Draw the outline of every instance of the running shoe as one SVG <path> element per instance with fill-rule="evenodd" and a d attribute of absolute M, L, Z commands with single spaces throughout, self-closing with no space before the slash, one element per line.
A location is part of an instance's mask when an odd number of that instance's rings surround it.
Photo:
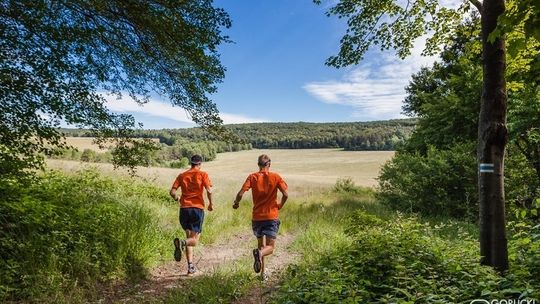
<path fill-rule="evenodd" d="M 173 242 L 175 247 L 174 253 L 174 257 L 175 261 L 181 261 L 182 256 L 182 252 L 181 243 L 179 239 L 177 238 L 175 238 Z"/>
<path fill-rule="evenodd" d="M 253 267 L 255 272 L 258 273 L 261 271 L 262 264 L 261 253 L 259 249 L 254 249 L 253 251 L 254 263 Z"/>
<path fill-rule="evenodd" d="M 187 275 L 189 276 L 193 276 L 191 275 L 195 274 L 196 270 L 195 265 L 194 267 L 193 263 L 188 263 L 188 268 Z"/>

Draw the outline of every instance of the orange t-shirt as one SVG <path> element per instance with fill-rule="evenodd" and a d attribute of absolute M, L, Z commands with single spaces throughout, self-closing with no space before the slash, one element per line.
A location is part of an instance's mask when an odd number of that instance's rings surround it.
<path fill-rule="evenodd" d="M 253 207 L 252 218 L 256 221 L 278 219 L 277 192 L 278 189 L 285 191 L 288 186 L 279 174 L 265 170 L 261 170 L 261 171 L 250 174 L 243 185 L 242 190 L 247 192 L 250 188 L 252 189 Z"/>
<path fill-rule="evenodd" d="M 207 173 L 197 168 L 193 168 L 178 175 L 172 186 L 173 189 L 181 188 L 180 208 L 195 208 L 204 209 L 205 206 L 203 196 L 203 191 L 204 189 L 212 186 L 211 182 Z"/>

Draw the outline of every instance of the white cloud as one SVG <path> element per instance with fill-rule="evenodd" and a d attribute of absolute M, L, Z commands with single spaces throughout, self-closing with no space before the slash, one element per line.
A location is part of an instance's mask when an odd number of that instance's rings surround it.
<path fill-rule="evenodd" d="M 193 124 L 193 122 L 186 111 L 179 107 L 174 107 L 169 103 L 164 102 L 151 98 L 148 103 L 141 105 L 138 104 L 125 94 L 119 100 L 116 96 L 108 95 L 104 95 L 106 101 L 106 107 L 115 112 L 121 112 L 140 113 L 157 117 L 161 117 L 180 122 Z M 220 112 L 220 116 L 225 124 L 234 124 L 249 123 L 269 121 L 261 118 L 254 118 L 238 114 L 225 113 Z"/>
<path fill-rule="evenodd" d="M 421 56 L 425 41 L 424 37 L 416 41 L 411 55 L 406 60 L 401 60 L 391 52 L 371 52 L 365 63 L 347 72 L 342 79 L 307 83 L 303 87 L 306 91 L 321 101 L 330 104 L 338 104 L 353 107 L 352 117 L 363 120 L 369 120 L 386 119 L 403 117 L 401 113 L 402 102 L 406 95 L 404 88 L 408 85 L 411 75 L 416 72 L 423 66 L 429 66 L 435 61 L 436 57 L 427 57 Z"/>

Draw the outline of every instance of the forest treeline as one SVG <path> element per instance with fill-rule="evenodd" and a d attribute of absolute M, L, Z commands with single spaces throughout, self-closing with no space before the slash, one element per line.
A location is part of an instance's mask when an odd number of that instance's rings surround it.
<path fill-rule="evenodd" d="M 145 164 L 178 168 L 187 166 L 189 157 L 193 154 L 201 154 L 205 160 L 213 160 L 218 153 L 245 150 L 253 148 L 262 149 L 304 149 L 327 148 L 340 148 L 351 151 L 372 150 L 394 150 L 401 145 L 410 137 L 416 123 L 416 119 L 399 119 L 386 121 L 327 123 L 309 123 L 305 122 L 287 123 L 258 123 L 225 125 L 228 130 L 238 138 L 235 142 L 226 142 L 218 139 L 201 128 L 170 129 L 152 130 L 139 130 L 134 133 L 134 137 L 159 139 L 159 145 L 156 150 L 146 155 Z M 57 158 L 80 160 L 90 162 L 110 162 L 113 157 L 112 151 L 108 151 L 99 153 L 88 149 L 81 151 L 66 149 Z M 61 129 L 66 136 L 81 137 L 91 137 L 95 135 L 92 131 L 77 129 Z"/>

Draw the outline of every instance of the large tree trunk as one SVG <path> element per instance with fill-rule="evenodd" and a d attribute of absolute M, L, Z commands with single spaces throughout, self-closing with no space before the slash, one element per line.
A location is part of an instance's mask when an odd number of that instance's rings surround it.
<path fill-rule="evenodd" d="M 508 135 L 506 124 L 507 99 L 505 77 L 505 48 L 504 37 L 500 37 L 492 42 L 488 42 L 488 36 L 495 28 L 497 24 L 497 19 L 505 10 L 504 0 L 484 0 L 482 7 L 481 15 L 483 50 L 483 89 L 479 122 L 478 135 L 479 189 L 480 228 L 480 248 L 483 264 L 492 266 L 500 271 L 508 270 L 508 258 L 505 217 L 504 182 L 504 161 L 505 147 L 508 140 Z"/>

